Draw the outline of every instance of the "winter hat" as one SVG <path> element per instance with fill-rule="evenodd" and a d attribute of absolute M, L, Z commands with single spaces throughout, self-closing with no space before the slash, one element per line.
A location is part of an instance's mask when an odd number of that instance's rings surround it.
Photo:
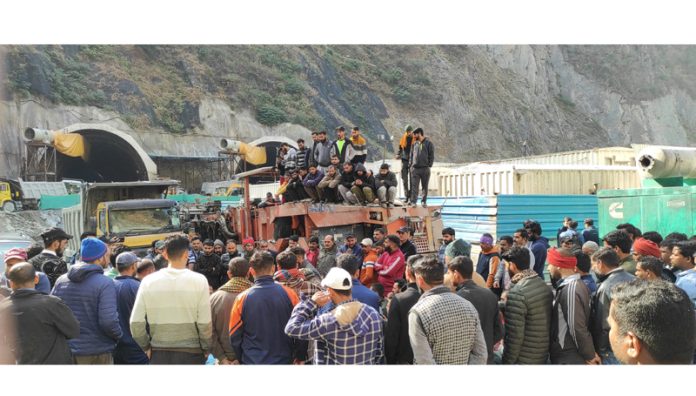
<path fill-rule="evenodd" d="M 405 130 L 406 132 L 413 131 L 413 128 L 410 124 L 405 126 Z"/>
<path fill-rule="evenodd" d="M 484 243 L 490 245 L 494 245 L 494 240 L 491 236 L 487 235 L 482 235 L 480 238 L 479 242 L 482 243 Z"/>
<path fill-rule="evenodd" d="M 560 268 L 572 269 L 576 267 L 577 263 L 577 258 L 574 256 L 566 256 L 562 254 L 557 248 L 552 248 L 548 250 L 547 260 L 546 261 L 550 264 Z"/>
<path fill-rule="evenodd" d="M 660 250 L 657 244 L 650 240 L 643 238 L 637 238 L 633 244 L 633 250 L 637 253 L 644 256 L 652 256 L 660 259 L 661 254 Z"/>
<path fill-rule="evenodd" d="M 134 253 L 130 252 L 124 252 L 119 254 L 116 258 L 116 264 L 119 269 L 125 269 L 129 267 L 135 263 L 139 262 L 140 260 Z"/>
<path fill-rule="evenodd" d="M 253 238 L 244 238 L 242 242 L 243 245 L 252 244 L 252 246 L 255 242 Z"/>
<path fill-rule="evenodd" d="M 80 250 L 83 262 L 93 262 L 97 260 L 105 255 L 108 249 L 106 244 L 100 240 L 94 237 L 85 238 L 81 243 L 81 247 Z"/>
<path fill-rule="evenodd" d="M 165 246 L 165 242 L 161 240 L 158 240 L 155 244 L 155 249 L 163 249 Z"/>
<path fill-rule="evenodd" d="M 352 277 L 346 270 L 336 267 L 331 268 L 326 277 L 322 280 L 321 285 L 323 287 L 327 287 L 336 290 L 350 290 L 352 286 Z"/>
<path fill-rule="evenodd" d="M 4 253 L 4 263 L 7 263 L 9 260 L 14 259 L 19 259 L 23 261 L 26 261 L 28 256 L 25 250 L 20 248 L 13 248 Z"/>
<path fill-rule="evenodd" d="M 217 239 L 214 242 L 214 246 L 220 246 L 224 247 L 224 243 L 221 240 Z"/>

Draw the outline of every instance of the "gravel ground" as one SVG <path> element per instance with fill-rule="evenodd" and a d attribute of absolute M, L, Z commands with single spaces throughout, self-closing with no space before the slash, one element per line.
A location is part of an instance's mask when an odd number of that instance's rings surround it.
<path fill-rule="evenodd" d="M 41 242 L 40 233 L 51 227 L 62 227 L 61 210 L 29 211 L 28 210 L 11 213 L 0 211 L 0 233 L 22 234 L 35 240 Z"/>

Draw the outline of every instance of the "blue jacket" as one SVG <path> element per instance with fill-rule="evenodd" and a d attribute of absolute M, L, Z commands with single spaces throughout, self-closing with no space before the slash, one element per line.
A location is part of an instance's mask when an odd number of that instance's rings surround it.
<path fill-rule="evenodd" d="M 35 290 L 42 293 L 46 294 L 50 294 L 51 290 L 50 282 L 48 276 L 42 272 L 36 272 L 39 278 L 39 282 L 35 286 Z M 5 286 L 9 288 L 9 281 L 3 273 L 0 277 L 0 286 Z"/>
<path fill-rule="evenodd" d="M 381 312 L 381 304 L 379 296 L 373 291 L 360 283 L 358 279 L 352 278 L 352 288 L 351 292 L 353 300 L 360 302 L 373 308 L 379 313 Z M 319 315 L 330 311 L 335 308 L 333 302 L 329 302 L 318 310 Z"/>
<path fill-rule="evenodd" d="M 300 301 L 294 291 L 274 282 L 272 276 L 261 276 L 255 280 L 254 286 L 239 294 L 235 300 L 230 317 L 230 341 L 235 353 L 241 364 L 291 364 L 293 359 L 306 360 L 307 344 L 291 338 L 285 334 L 285 326 L 289 320 L 294 307 Z"/>
<path fill-rule="evenodd" d="M 56 282 L 52 294 L 60 298 L 66 303 L 80 323 L 80 337 L 69 340 L 69 345 L 73 355 L 81 356 L 111 353 L 114 349 L 117 342 L 123 335 L 118 316 L 116 298 L 116 290 L 113 280 L 103 275 L 103 270 L 99 265 L 93 264 L 81 263 L 71 267 L 68 273 L 61 276 Z"/>
<path fill-rule="evenodd" d="M 120 325 L 123 332 L 123 337 L 119 340 L 113 353 L 115 364 L 147 364 L 149 360 L 138 344 L 132 337 L 130 326 L 130 319 L 137 293 L 141 282 L 132 276 L 117 276 L 113 281 L 116 289 L 117 307 Z"/>
<path fill-rule="evenodd" d="M 316 187 L 323 178 L 324 174 L 321 170 L 317 170 L 314 176 L 310 173 L 308 173 L 305 177 L 303 181 L 303 185 L 307 187 Z"/>
<path fill-rule="evenodd" d="M 544 270 L 546 267 L 546 263 L 547 251 L 549 247 L 548 239 L 542 236 L 540 236 L 537 240 L 533 241 L 531 249 L 532 252 L 535 257 L 535 264 L 533 270 L 540 276 L 543 281 L 544 278 Z"/>

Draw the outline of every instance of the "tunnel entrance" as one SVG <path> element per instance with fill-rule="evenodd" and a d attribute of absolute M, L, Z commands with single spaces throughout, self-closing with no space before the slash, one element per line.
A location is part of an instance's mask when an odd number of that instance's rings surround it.
<path fill-rule="evenodd" d="M 80 179 L 89 182 L 116 182 L 149 180 L 147 169 L 140 156 L 131 144 L 115 134 L 99 130 L 80 130 L 72 133 L 78 133 L 84 137 L 87 154 L 86 161 L 81 158 L 75 158 L 57 153 L 57 171 L 58 180 L 66 178 Z"/>

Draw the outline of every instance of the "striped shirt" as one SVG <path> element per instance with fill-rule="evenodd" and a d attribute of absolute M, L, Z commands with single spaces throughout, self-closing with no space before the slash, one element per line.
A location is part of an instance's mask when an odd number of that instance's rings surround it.
<path fill-rule="evenodd" d="M 186 269 L 176 269 L 168 267 L 144 278 L 140 285 L 131 316 L 130 326 L 133 337 L 143 350 L 150 348 L 173 349 L 184 349 L 194 351 L 208 351 L 212 334 L 212 322 L 208 283 L 205 276 Z"/>

